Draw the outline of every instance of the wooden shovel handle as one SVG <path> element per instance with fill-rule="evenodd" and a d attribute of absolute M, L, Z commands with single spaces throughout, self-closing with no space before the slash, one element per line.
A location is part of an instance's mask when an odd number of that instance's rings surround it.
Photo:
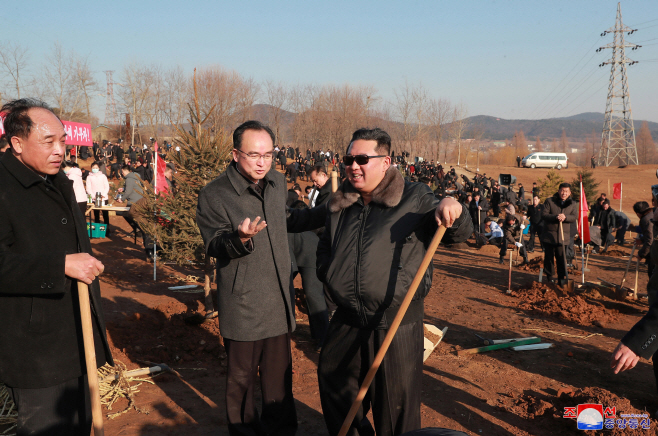
<path fill-rule="evenodd" d="M 390 326 L 381 346 L 378 351 L 372 364 L 350 409 L 337 436 L 346 436 L 347 433 L 359 409 L 373 379 L 394 337 L 424 275 L 447 229 L 442 224 L 437 230 L 432 240 L 402 303 L 397 313 Z"/>
<path fill-rule="evenodd" d="M 104 436 L 103 419 L 100 400 L 100 396 L 97 369 L 96 354 L 94 342 L 88 285 L 83 282 L 78 281 L 78 291 L 82 328 L 85 357 L 92 413 L 92 421 L 95 436 Z"/>

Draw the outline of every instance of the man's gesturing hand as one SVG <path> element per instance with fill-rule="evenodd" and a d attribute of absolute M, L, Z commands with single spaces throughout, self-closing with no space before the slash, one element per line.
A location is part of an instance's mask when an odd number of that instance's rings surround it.
<path fill-rule="evenodd" d="M 98 260 L 89 254 L 86 253 L 67 254 L 65 260 L 65 276 L 82 281 L 87 284 L 91 284 L 94 279 L 104 271 L 104 265 Z"/>
<path fill-rule="evenodd" d="M 620 342 L 613 352 L 611 362 L 611 368 L 614 368 L 614 373 L 617 374 L 626 370 L 634 368 L 639 360 L 639 356 L 638 356 L 631 350 L 627 346 Z"/>
<path fill-rule="evenodd" d="M 439 226 L 443 225 L 447 228 L 451 227 L 454 223 L 460 216 L 462 211 L 462 205 L 454 199 L 449 197 L 442 199 L 437 207 L 435 213 L 435 217 L 437 222 Z"/>
<path fill-rule="evenodd" d="M 240 224 L 238 228 L 238 233 L 243 243 L 245 243 L 254 236 L 266 227 L 267 225 L 265 221 L 259 222 L 261 218 L 257 216 L 252 223 L 249 218 L 245 218 Z"/>

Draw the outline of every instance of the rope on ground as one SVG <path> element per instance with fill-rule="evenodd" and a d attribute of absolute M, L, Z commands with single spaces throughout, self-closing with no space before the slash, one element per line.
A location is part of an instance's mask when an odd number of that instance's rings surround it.
<path fill-rule="evenodd" d="M 0 383 L 0 426 L 10 425 L 9 427 L 0 434 L 3 435 L 12 436 L 16 433 L 9 433 L 16 428 L 18 414 L 10 392 L 4 384 Z"/>
<path fill-rule="evenodd" d="M 586 336 L 569 334 L 569 333 L 560 332 L 546 329 L 534 328 L 521 329 L 524 331 L 535 331 L 541 333 L 551 333 L 562 336 L 569 337 L 584 339 L 589 339 L 590 337 L 597 336 L 603 336 L 603 334 L 601 333 L 593 333 Z"/>
<path fill-rule="evenodd" d="M 138 408 L 135 402 L 134 395 L 140 391 L 137 388 L 144 382 L 155 384 L 150 378 L 125 377 L 126 365 L 119 361 L 115 361 L 115 366 L 113 367 L 107 364 L 98 369 L 100 397 L 101 397 L 101 404 L 105 405 L 108 410 L 112 410 L 112 407 L 119 398 L 127 398 L 128 404 L 124 410 L 111 414 L 106 415 L 108 419 L 113 419 L 129 411 L 131 408 L 140 413 L 149 414 L 147 410 Z M 131 385 L 131 382 L 138 382 L 140 383 Z"/>

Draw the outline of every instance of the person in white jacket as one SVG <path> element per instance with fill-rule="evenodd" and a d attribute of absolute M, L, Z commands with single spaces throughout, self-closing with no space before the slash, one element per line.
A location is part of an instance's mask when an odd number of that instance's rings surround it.
<path fill-rule="evenodd" d="M 75 194 L 77 203 L 84 216 L 86 211 L 87 203 L 87 194 L 85 190 L 85 186 L 82 177 L 82 172 L 73 162 L 69 161 L 65 161 L 62 166 L 62 169 L 68 178 L 68 179 L 73 181 L 73 187 Z"/>
<path fill-rule="evenodd" d="M 95 201 L 96 194 L 100 192 L 104 205 L 107 204 L 109 189 L 109 183 L 106 175 L 100 171 L 100 162 L 94 162 L 91 167 L 91 173 L 87 176 L 86 185 L 86 192 L 92 197 L 92 201 Z M 106 225 L 107 229 L 106 232 L 106 236 L 110 237 L 109 216 L 109 211 L 102 211 L 103 221 Z M 98 223 L 100 218 L 100 211 L 94 209 L 94 221 Z"/>

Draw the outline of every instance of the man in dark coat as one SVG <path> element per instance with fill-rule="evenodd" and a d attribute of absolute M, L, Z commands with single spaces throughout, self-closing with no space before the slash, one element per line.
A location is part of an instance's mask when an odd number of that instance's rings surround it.
<path fill-rule="evenodd" d="M 527 263 L 528 261 L 527 253 L 521 237 L 522 233 L 525 228 L 521 214 L 507 214 L 502 228 L 504 235 L 499 256 L 499 263 L 503 264 L 507 251 L 508 244 L 514 245 L 519 249 L 519 253 L 523 259 L 523 264 Z"/>
<path fill-rule="evenodd" d="M 475 192 L 469 205 L 469 211 L 473 220 L 473 224 L 479 233 L 485 233 L 485 221 L 488 212 L 490 208 L 488 200 L 485 198 L 483 198 L 480 192 Z"/>
<path fill-rule="evenodd" d="M 470 236 L 473 226 L 467 210 L 450 197 L 438 202 L 428 186 L 420 183 L 406 183 L 398 170 L 391 166 L 389 134 L 380 129 L 360 129 L 355 132 L 343 158 L 347 169 L 347 179 L 328 202 L 330 215 L 320 241 L 317 254 L 318 276 L 328 288 L 334 302 L 338 306 L 330 324 L 318 365 L 318 376 L 322 408 L 330 436 L 336 435 L 377 352 L 436 231 L 438 220 L 448 227 L 443 242 L 462 242 Z M 371 406 L 376 433 L 380 435 L 397 435 L 420 427 L 420 403 L 423 349 L 423 301 L 431 286 L 433 269 L 430 264 L 371 386 L 369 393 L 351 425 L 348 435 L 375 434 L 366 416 Z"/>
<path fill-rule="evenodd" d="M 317 277 L 316 268 L 316 254 L 319 238 L 316 232 L 310 231 L 299 233 L 288 233 L 288 240 L 291 252 L 302 281 L 302 286 L 306 299 L 311 335 L 319 349 L 322 345 L 329 325 L 329 321 L 327 305 L 322 284 Z M 307 209 L 307 205 L 300 200 L 292 204 L 291 208 L 298 209 Z"/>
<path fill-rule="evenodd" d="M 289 334 L 295 329 L 294 301 L 290 292 L 291 263 L 287 233 L 310 230 L 323 226 L 326 215 L 326 206 L 308 210 L 286 210 L 286 183 L 283 175 L 271 167 L 274 150 L 274 134 L 270 128 L 257 121 L 246 121 L 233 132 L 233 160 L 224 173 L 200 190 L 197 212 L 197 220 L 208 256 L 217 257 L 217 272 L 219 323 L 227 354 L 227 381 L 226 396 L 228 429 L 231 435 L 277 434 L 286 431 L 293 431 L 297 425 L 295 406 L 292 394 L 292 360 Z M 259 419 L 254 399 L 254 392 L 259 372 L 262 396 L 262 415 Z"/>
<path fill-rule="evenodd" d="M 103 264 L 93 257 L 83 214 L 77 205 L 72 183 L 59 169 L 65 155 L 65 130 L 60 120 L 43 102 L 31 99 L 20 99 L 5 104 L 0 111 L 6 113 L 4 126 L 11 148 L 0 161 L 0 318 L 9 328 L 0 337 L 0 380 L 7 385 L 18 409 L 17 435 L 90 435 L 91 416 L 78 297 L 78 280 L 89 284 L 96 359 L 99 367 L 107 363 L 113 364 L 105 332 L 98 276 L 103 270 Z"/>
<path fill-rule="evenodd" d="M 555 280 L 555 269 L 554 258 L 557 264 L 557 280 L 566 280 L 565 261 L 563 247 L 571 237 L 570 224 L 578 219 L 578 213 L 577 204 L 571 200 L 571 187 L 569 183 L 563 183 L 559 185 L 559 190 L 554 196 L 547 199 L 544 204 L 542 210 L 542 217 L 544 227 L 540 239 L 545 252 L 544 263 L 544 270 L 547 280 Z M 560 222 L 562 225 L 562 235 L 560 231 Z"/>
<path fill-rule="evenodd" d="M 534 252 L 535 241 L 536 235 L 541 235 L 542 223 L 543 225 L 542 216 L 542 206 L 540 203 L 540 199 L 538 195 L 533 195 L 533 200 L 532 204 L 528 208 L 528 218 L 530 222 L 529 237 L 527 244 L 527 248 L 528 252 Z M 540 244 L 541 246 L 541 239 Z"/>
<path fill-rule="evenodd" d="M 311 180 L 314 186 L 318 191 L 318 195 L 315 201 L 315 206 L 321 205 L 329 201 L 331 194 L 331 184 L 330 179 L 324 166 L 322 165 L 316 165 L 310 174 Z"/>
<path fill-rule="evenodd" d="M 597 222 L 593 223 L 596 227 L 597 225 L 601 231 L 601 242 L 603 247 L 601 252 L 605 252 L 609 246 L 614 242 L 614 237 L 611 232 L 616 228 L 616 218 L 615 211 L 610 206 L 610 201 L 606 198 L 603 202 L 598 217 Z"/>

